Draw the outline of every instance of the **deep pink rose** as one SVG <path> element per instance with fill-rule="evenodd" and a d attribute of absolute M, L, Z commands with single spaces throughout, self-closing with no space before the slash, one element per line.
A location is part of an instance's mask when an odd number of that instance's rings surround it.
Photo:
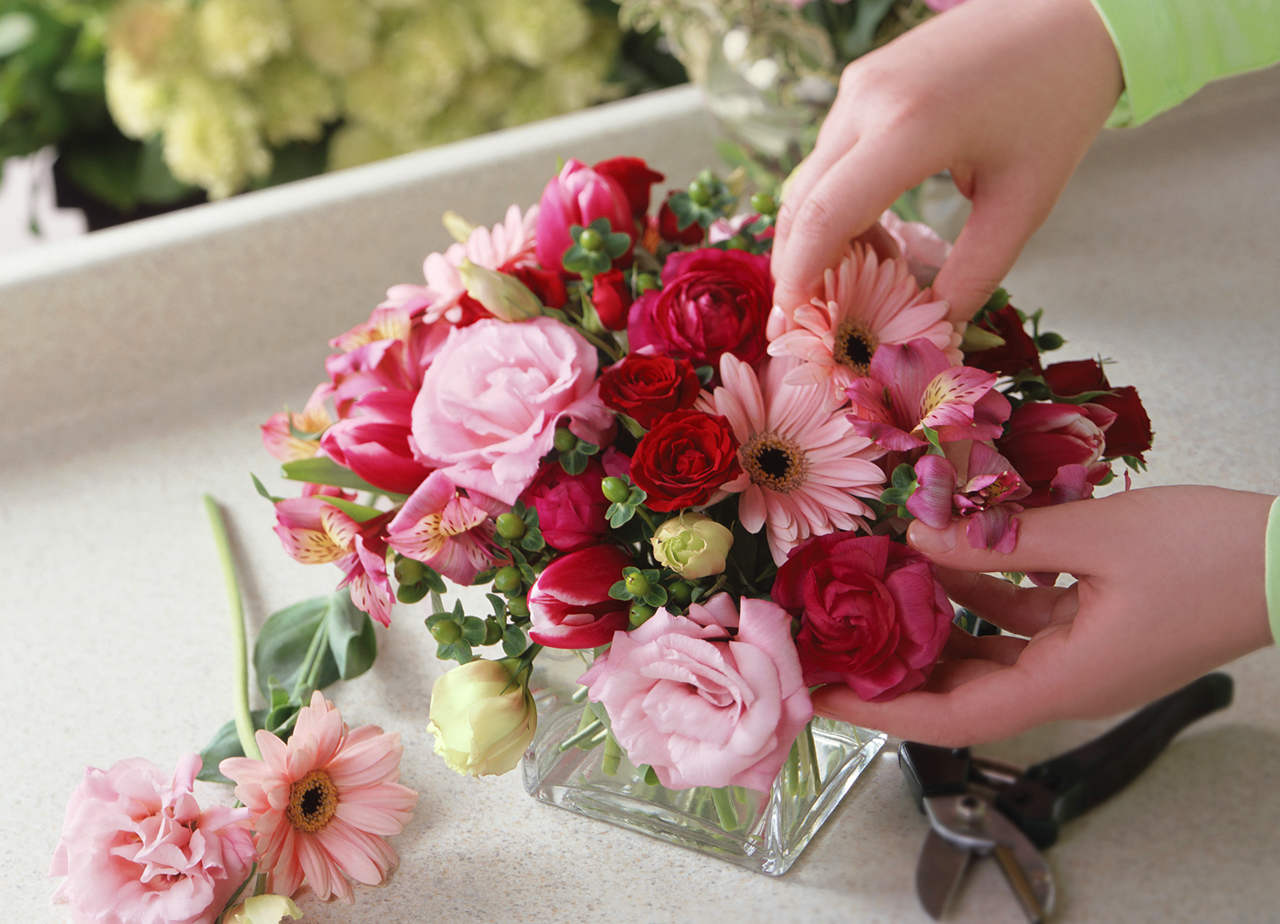
<path fill-rule="evenodd" d="M 954 613 L 931 562 L 920 554 L 883 536 L 858 537 L 844 531 L 813 538 L 796 548 L 779 569 L 772 592 L 773 600 L 802 622 L 796 641 L 806 684 L 844 683 L 866 702 L 884 702 L 924 685 L 947 640 Z"/>
<path fill-rule="evenodd" d="M 1004 436 L 996 442 L 996 449 L 1011 463 L 1033 492 L 1021 502 L 1027 506 L 1045 506 L 1058 502 L 1052 491 L 1053 484 L 1063 466 L 1084 466 L 1087 484 L 1083 496 L 1088 498 L 1092 487 L 1104 477 L 1111 468 L 1103 459 L 1106 438 L 1104 432 L 1116 418 L 1115 413 L 1097 404 L 1074 405 L 1051 403 L 1029 403 L 1016 408 L 1011 416 Z M 1073 482 L 1080 481 L 1073 475 Z"/>
<path fill-rule="evenodd" d="M 562 257 L 574 245 L 569 229 L 574 225 L 585 227 L 601 217 L 607 219 L 613 231 L 627 234 L 634 240 L 637 233 L 627 192 L 617 180 L 576 160 L 569 160 L 557 176 L 548 183 L 541 197 L 536 227 L 536 253 L 538 262 L 544 269 L 562 271 Z"/>
<path fill-rule="evenodd" d="M 612 415 L 600 402 L 596 385 L 597 357 L 595 348 L 569 326 L 551 318 L 537 318 L 526 322 L 510 323 L 487 319 L 454 331 L 427 372 L 412 411 L 412 434 L 420 462 L 444 470 L 455 485 L 487 495 L 511 506 L 534 479 L 541 459 L 552 449 L 555 429 L 563 419 L 580 438 L 601 446 L 612 424 Z"/>
<path fill-rule="evenodd" d="M 750 254 L 743 251 L 705 248 L 670 254 L 662 272 L 663 288 L 645 292 L 631 307 L 628 324 L 629 343 L 634 352 L 650 347 L 655 351 L 689 359 L 696 366 L 708 365 L 718 369 L 720 356 L 727 351 L 747 363 L 756 363 L 766 352 L 765 326 L 772 304 L 773 287 L 768 256 Z"/>
<path fill-rule="evenodd" d="M 356 401 L 353 409 L 356 415 L 337 422 L 326 430 L 321 440 L 321 447 L 328 456 L 374 486 L 394 493 L 411 494 L 430 473 L 431 469 L 414 458 L 409 439 L 412 408 L 416 397 L 414 391 L 388 390 L 368 392 Z"/>
<path fill-rule="evenodd" d="M 257 856 L 249 828 L 249 809 L 214 806 L 202 811 L 191 791 L 202 760 L 195 753 L 182 757 L 170 782 L 154 764 L 140 757 L 119 761 L 106 770 L 88 768 L 70 800 L 49 875 L 65 877 L 53 899 L 69 904 L 76 924 L 211 924 L 220 915 L 229 899 L 245 880 Z"/>
<path fill-rule="evenodd" d="M 812 708 L 790 633 L 790 620 L 784 611 L 768 600 L 744 598 L 739 615 L 729 594 L 722 593 L 690 607 L 687 618 L 662 609 L 637 629 L 614 634 L 611 646 L 579 681 L 589 686 L 589 698 L 604 705 L 615 737 L 634 764 L 652 766 L 663 786 L 670 788 L 740 786 L 767 792 L 783 764 L 796 737 L 812 716 Z"/>
<path fill-rule="evenodd" d="M 569 649 L 592 648 L 608 644 L 614 633 L 625 629 L 629 623 L 630 602 L 609 597 L 609 588 L 623 577 L 623 569 L 634 564 L 630 556 L 614 545 L 598 544 L 554 558 L 537 578 L 528 595 L 531 624 L 528 636 L 532 642 L 548 647 Z"/>
<path fill-rule="evenodd" d="M 596 543 L 608 533 L 606 513 L 610 503 L 602 494 L 601 483 L 606 476 L 627 474 L 630 462 L 625 456 L 611 449 L 606 452 L 603 462 L 592 457 L 583 473 L 570 476 L 556 460 L 543 465 L 529 488 L 522 496 L 523 501 L 536 510 L 542 535 L 550 546 L 564 552 L 575 551 Z"/>

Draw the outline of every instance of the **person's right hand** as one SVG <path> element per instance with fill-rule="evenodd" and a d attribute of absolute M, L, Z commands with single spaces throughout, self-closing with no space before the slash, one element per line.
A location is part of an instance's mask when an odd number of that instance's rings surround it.
<path fill-rule="evenodd" d="M 824 268 L 836 265 L 852 239 L 868 228 L 901 193 L 947 168 L 961 192 L 973 201 L 972 214 L 934 285 L 935 293 L 950 302 L 952 321 L 970 319 L 1010 269 L 1028 238 L 1040 226 L 1112 109 L 1124 85 L 1119 61 L 1106 28 L 1089 0 L 968 0 L 849 65 L 842 76 L 838 97 L 821 130 L 815 150 L 798 169 L 781 208 L 772 255 L 776 303 L 790 309 L 820 293 Z"/>

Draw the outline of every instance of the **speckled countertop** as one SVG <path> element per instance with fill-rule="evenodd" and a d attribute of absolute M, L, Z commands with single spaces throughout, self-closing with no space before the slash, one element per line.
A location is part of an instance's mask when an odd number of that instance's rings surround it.
<path fill-rule="evenodd" d="M 390 283 L 419 281 L 421 256 L 448 243 L 438 217 L 447 208 L 493 223 L 511 202 L 533 203 L 559 157 L 644 156 L 680 184 L 715 156 L 694 91 L 678 89 L 0 259 L 0 322 L 6 349 L 0 371 L 0 696 L 5 702 L 0 877 L 4 921 L 68 922 L 45 876 L 67 798 L 84 768 L 140 754 L 170 768 L 182 752 L 200 747 L 231 713 L 229 638 L 222 587 L 199 496 L 211 491 L 230 512 L 252 630 L 271 610 L 330 589 L 337 572 L 294 564 L 277 544 L 270 507 L 253 492 L 249 471 L 271 481 L 275 464 L 259 447 L 256 424 L 286 403 L 300 407 L 321 374 L 326 339 L 364 319 Z M 1063 359 L 1104 355 L 1117 361 L 1114 379 L 1139 386 L 1159 439 L 1143 484 L 1205 482 L 1276 491 L 1279 452 L 1280 72 L 1222 84 L 1148 126 L 1102 137 L 1007 282 L 1023 308 L 1041 307 L 1069 341 Z M 355 907 L 303 901 L 307 922 L 655 922 L 724 919 L 740 922 L 925 922 L 913 893 L 914 864 L 924 830 L 888 747 L 790 873 L 775 880 L 540 804 L 525 795 L 517 774 L 477 782 L 454 775 L 433 753 L 425 728 L 430 685 L 442 670 L 417 613 L 405 612 L 383 636 L 375 670 L 335 694 L 346 715 L 402 734 L 404 781 L 421 793 L 416 819 L 395 843 L 403 864 L 384 888 L 359 888 Z M 1049 856 L 1060 890 L 1058 922 L 1275 922 L 1280 880 L 1272 871 L 1280 842 L 1280 657 L 1270 649 L 1235 663 L 1236 704 L 1188 730 L 1129 790 L 1068 826 Z M 970 878 L 953 920 L 1010 924 L 1023 920 L 994 865 L 982 863 Z M 1103 724 L 1060 723 L 986 750 L 1010 761 L 1032 763 L 1091 737 Z"/>

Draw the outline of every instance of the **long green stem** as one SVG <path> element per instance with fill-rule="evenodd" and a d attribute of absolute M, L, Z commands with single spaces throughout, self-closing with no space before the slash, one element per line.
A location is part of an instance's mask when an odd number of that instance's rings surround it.
<path fill-rule="evenodd" d="M 254 728 L 249 705 L 249 681 L 247 641 L 239 583 L 230 546 L 225 520 L 219 507 L 211 495 L 206 494 L 203 498 L 219 557 L 231 616 L 235 694 L 235 719 L 237 732 L 244 754 L 252 759 L 261 760 L 262 756 L 254 738 Z"/>
<path fill-rule="evenodd" d="M 712 788 L 712 797 L 717 813 L 721 828 L 727 832 L 735 831 L 738 827 L 739 822 L 732 795 L 727 787 Z"/>
<path fill-rule="evenodd" d="M 320 625 L 312 639 L 299 671 L 299 676 L 292 693 L 292 698 L 301 701 L 309 698 L 309 693 L 316 688 L 323 661 L 323 646 L 327 642 L 328 630 L 328 622 L 324 621 Z"/>

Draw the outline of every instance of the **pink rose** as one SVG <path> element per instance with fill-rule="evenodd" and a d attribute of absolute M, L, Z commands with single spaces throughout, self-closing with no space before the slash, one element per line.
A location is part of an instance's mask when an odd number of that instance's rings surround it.
<path fill-rule="evenodd" d="M 579 161 L 570 159 L 545 188 L 540 201 L 536 227 L 536 251 L 538 263 L 545 269 L 562 271 L 562 257 L 574 245 L 569 228 L 574 225 L 585 227 L 601 217 L 607 219 L 613 231 L 627 234 L 634 240 L 637 234 L 630 199 L 625 189 L 614 177 L 591 168 Z"/>
<path fill-rule="evenodd" d="M 623 577 L 623 569 L 634 564 L 630 556 L 614 545 L 598 544 L 557 557 L 549 563 L 532 586 L 528 596 L 531 624 L 529 635 L 531 642 L 553 648 L 592 648 L 608 644 L 615 631 L 625 630 L 629 623 L 630 602 L 609 597 L 609 589 Z"/>
<path fill-rule="evenodd" d="M 70 800 L 49 875 L 65 877 L 53 899 L 68 903 L 78 924 L 211 924 L 248 875 L 256 856 L 248 824 L 250 810 L 214 806 L 202 811 L 191 792 L 201 761 L 198 755 L 190 754 L 180 759 L 172 781 L 167 780 L 156 766 L 141 757 L 119 761 L 106 771 L 89 767 Z"/>
<path fill-rule="evenodd" d="M 432 471 L 414 458 L 409 438 L 411 413 L 416 396 L 413 392 L 398 390 L 369 391 L 353 405 L 360 413 L 336 423 L 326 430 L 320 442 L 324 452 L 338 464 L 350 469 L 366 482 L 384 490 L 402 494 L 411 494 Z"/>
<path fill-rule="evenodd" d="M 443 470 L 456 485 L 485 494 L 511 506 L 533 480 L 542 457 L 552 450 L 556 426 L 566 418 L 573 433 L 600 446 L 612 423 L 612 415 L 599 400 L 596 383 L 597 355 L 594 347 L 568 326 L 551 318 L 539 318 L 517 324 L 484 319 L 466 328 L 455 329 L 424 376 L 422 388 L 412 409 L 412 434 L 420 462 Z"/>
<path fill-rule="evenodd" d="M 662 609 L 637 629 L 614 634 L 611 647 L 579 680 L 588 686 L 590 700 L 603 704 L 615 737 L 635 765 L 651 765 L 663 786 L 674 789 L 736 785 L 767 792 L 786 759 L 794 739 L 812 717 L 811 699 L 801 674 L 787 614 L 769 600 L 743 598 L 740 617 L 729 594 L 723 593 L 690 607 L 687 618 Z"/>
<path fill-rule="evenodd" d="M 925 683 L 948 638 L 954 613 L 931 562 L 922 555 L 883 536 L 858 537 L 844 531 L 816 537 L 797 547 L 779 570 L 772 591 L 773 600 L 802 622 L 795 642 L 807 684 L 844 683 L 866 702 L 888 701 Z"/>
<path fill-rule="evenodd" d="M 609 532 L 606 512 L 610 502 L 603 495 L 601 485 L 607 475 L 625 475 L 628 471 L 630 460 L 610 448 L 602 462 L 592 457 L 583 473 L 569 475 L 557 461 L 544 464 L 529 488 L 522 497 L 526 505 L 534 507 L 538 515 L 539 527 L 546 542 L 555 549 L 565 552 L 575 551 L 596 543 Z"/>

